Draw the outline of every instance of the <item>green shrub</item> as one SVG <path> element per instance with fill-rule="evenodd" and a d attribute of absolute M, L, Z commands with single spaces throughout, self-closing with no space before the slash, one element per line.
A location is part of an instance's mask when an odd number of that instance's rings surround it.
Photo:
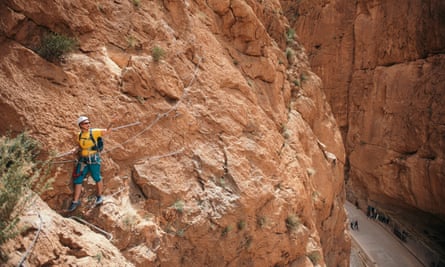
<path fill-rule="evenodd" d="M 75 39 L 60 34 L 54 33 L 50 33 L 42 38 L 39 48 L 37 49 L 37 53 L 44 58 L 50 61 L 59 61 L 63 55 L 71 51 L 76 47 L 77 43 Z"/>
<path fill-rule="evenodd" d="M 165 52 L 161 47 L 157 46 L 155 46 L 154 48 L 153 46 L 152 52 L 152 56 L 154 61 L 157 62 L 164 57 L 165 53 Z"/>
<path fill-rule="evenodd" d="M 286 38 L 288 43 L 292 43 L 294 41 L 295 35 L 295 30 L 293 28 L 289 28 L 286 33 Z"/>
<path fill-rule="evenodd" d="M 180 200 L 177 200 L 173 205 L 174 208 L 177 212 L 182 213 L 184 212 L 184 205 L 185 205 L 184 201 Z"/>
<path fill-rule="evenodd" d="M 293 62 L 294 57 L 295 53 L 293 49 L 289 47 L 287 47 L 285 52 L 287 60 L 290 62 Z"/>
<path fill-rule="evenodd" d="M 301 223 L 301 222 L 297 215 L 293 214 L 290 214 L 286 219 L 286 226 L 290 232 L 296 230 Z"/>
<path fill-rule="evenodd" d="M 315 266 L 316 265 L 320 262 L 321 257 L 319 253 L 320 252 L 315 251 L 313 252 L 312 252 L 308 255 L 307 256 Z"/>
<path fill-rule="evenodd" d="M 128 47 L 132 49 L 136 49 L 140 47 L 141 44 L 140 43 L 137 38 L 131 35 L 132 36 L 128 36 L 127 39 Z"/>
<path fill-rule="evenodd" d="M 133 4 L 135 7 L 139 7 L 141 2 L 140 0 L 132 0 Z"/>
<path fill-rule="evenodd" d="M 94 257 L 97 261 L 99 263 L 100 263 L 103 257 L 103 256 L 102 252 L 98 252 Z"/>
<path fill-rule="evenodd" d="M 232 226 L 229 225 L 225 227 L 222 231 L 221 236 L 223 236 L 223 237 L 228 235 L 232 230 Z"/>
<path fill-rule="evenodd" d="M 125 214 L 122 219 L 123 225 L 126 227 L 123 227 L 127 230 L 133 230 L 136 225 L 137 225 L 137 221 L 138 221 L 137 217 L 129 212 Z"/>
<path fill-rule="evenodd" d="M 49 171 L 47 163 L 40 163 L 36 160 L 39 153 L 38 142 L 23 133 L 14 138 L 5 137 L 0 137 L 0 245 L 17 235 L 19 231 L 16 227 L 22 211 L 32 203 L 33 192 L 41 193 L 49 187 L 49 181 L 45 181 L 46 176 L 42 175 L 42 171 Z"/>
<path fill-rule="evenodd" d="M 240 220 L 239 222 L 238 220 L 237 227 L 239 231 L 240 229 L 240 231 L 245 229 L 246 227 L 246 221 L 242 220 Z"/>
<path fill-rule="evenodd" d="M 180 237 L 184 237 L 185 233 L 185 229 L 179 229 L 178 231 L 177 229 L 176 235 Z"/>

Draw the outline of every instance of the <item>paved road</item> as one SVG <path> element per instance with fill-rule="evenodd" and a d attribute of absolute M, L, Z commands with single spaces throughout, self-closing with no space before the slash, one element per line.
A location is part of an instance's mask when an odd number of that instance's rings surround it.
<path fill-rule="evenodd" d="M 411 252 L 402 245 L 398 240 L 375 221 L 367 218 L 367 216 L 360 210 L 350 203 L 346 201 L 345 206 L 350 221 L 354 220 L 358 220 L 359 230 L 350 230 L 351 235 L 357 242 L 366 254 L 370 256 L 371 261 L 375 262 L 375 265 L 381 267 L 424 267 Z M 353 262 L 351 262 L 351 266 L 353 266 Z"/>

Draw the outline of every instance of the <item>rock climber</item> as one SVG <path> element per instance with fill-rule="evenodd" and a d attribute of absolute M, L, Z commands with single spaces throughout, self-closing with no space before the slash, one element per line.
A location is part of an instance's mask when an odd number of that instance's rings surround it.
<path fill-rule="evenodd" d="M 70 213 L 79 207 L 81 203 L 80 198 L 84 179 L 89 172 L 96 183 L 96 196 L 95 205 L 100 205 L 103 201 L 102 195 L 103 189 L 103 181 L 101 175 L 101 163 L 100 152 L 102 148 L 100 147 L 102 143 L 100 139 L 101 138 L 111 132 L 111 127 L 115 119 L 112 120 L 110 124 L 106 129 L 96 128 L 90 128 L 90 122 L 87 116 L 80 116 L 76 122 L 80 129 L 80 132 L 76 138 L 78 146 L 69 151 L 73 154 L 80 152 L 79 157 L 72 176 L 74 187 L 73 199 L 68 209 Z"/>

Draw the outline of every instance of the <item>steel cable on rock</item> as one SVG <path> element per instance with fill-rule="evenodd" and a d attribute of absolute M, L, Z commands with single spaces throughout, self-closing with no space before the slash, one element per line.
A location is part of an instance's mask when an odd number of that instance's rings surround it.
<path fill-rule="evenodd" d="M 193 84 L 197 76 L 197 73 L 202 59 L 201 57 L 196 65 L 192 78 L 187 87 L 184 88 L 184 92 L 183 94 L 175 104 L 175 105 L 170 108 L 170 109 L 163 113 L 158 113 L 155 119 L 145 128 L 131 137 L 124 141 L 119 144 L 119 146 L 112 147 L 112 148 L 102 153 L 106 153 L 109 152 L 134 140 L 141 135 L 152 128 L 161 118 L 166 117 L 173 111 L 177 109 L 178 105 L 184 100 L 187 95 L 189 87 Z"/>
<path fill-rule="evenodd" d="M 119 144 L 119 146 L 112 147 L 112 148 L 101 153 L 104 154 L 110 152 L 119 147 L 134 140 L 141 135 L 152 128 L 161 118 L 166 117 L 173 111 L 177 109 L 178 106 L 183 100 L 187 95 L 189 87 L 193 84 L 196 78 L 202 58 L 200 58 L 196 66 L 191 80 L 187 87 L 184 88 L 184 92 L 178 102 L 167 111 L 163 113 L 157 114 L 156 118 L 146 127 L 142 130 L 136 134 L 124 141 Z M 36 243 L 42 229 L 43 221 L 40 214 L 38 214 L 40 220 L 40 224 L 38 230 L 34 239 L 30 246 L 25 253 L 16 267 L 23 267 L 27 257 L 28 257 Z M 90 227 L 103 234 L 111 241 L 113 237 L 112 234 L 90 223 L 83 219 L 76 216 L 71 216 L 70 218 L 74 219 Z M 174 155 L 181 153 L 185 149 L 181 147 L 181 149 L 161 155 L 150 157 L 153 159 L 157 159 Z M 73 162 L 78 161 L 75 159 L 73 160 L 51 161 L 52 164 L 61 164 Z M 113 129 L 119 129 L 140 124 L 140 122 L 136 122 L 126 125 L 120 126 Z M 65 152 L 60 155 L 55 157 L 61 157 L 66 156 L 72 154 L 69 152 Z M 114 194 L 123 191 L 120 190 Z M 147 158 L 142 159 L 146 160 Z"/>
<path fill-rule="evenodd" d="M 36 243 L 41 231 L 43 223 L 43 221 L 41 217 L 40 213 L 38 213 L 38 218 L 39 216 L 40 222 L 39 227 L 35 237 L 34 238 L 29 248 L 28 248 L 18 264 L 17 267 L 23 267 L 23 265 L 27 257 L 28 257 Z"/>
<path fill-rule="evenodd" d="M 126 140 L 111 148 L 103 151 L 101 154 L 105 154 L 114 150 L 134 140 L 152 128 L 161 118 L 166 117 L 173 111 L 177 109 L 178 106 L 183 100 L 187 95 L 189 87 L 193 84 L 196 79 L 200 64 L 201 64 L 202 58 L 200 58 L 194 70 L 192 78 L 189 83 L 187 87 L 184 88 L 184 92 L 175 105 L 170 108 L 170 109 L 163 113 L 158 113 L 155 119 L 146 127 Z M 140 124 L 140 122 L 136 122 L 130 124 L 113 128 L 111 129 L 119 129 Z M 74 159 L 75 160 L 54 161 L 51 163 L 56 164 L 60 164 L 78 161 Z M 68 152 L 67 152 L 55 157 L 60 157 L 72 155 Z M 163 157 L 163 155 L 155 156 L 156 157 Z M 173 152 L 167 154 L 178 154 Z M 179 150 L 183 151 L 183 148 Z"/>

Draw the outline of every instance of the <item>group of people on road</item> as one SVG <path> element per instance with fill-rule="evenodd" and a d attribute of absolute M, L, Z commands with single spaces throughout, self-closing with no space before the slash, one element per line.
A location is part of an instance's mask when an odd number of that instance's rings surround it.
<path fill-rule="evenodd" d="M 368 207 L 367 214 L 368 218 L 378 220 L 383 223 L 388 224 L 389 224 L 390 220 L 390 218 L 384 214 L 377 212 L 377 210 L 375 207 L 369 206 Z"/>
<path fill-rule="evenodd" d="M 358 224 L 358 220 L 354 220 L 350 222 L 350 226 L 352 230 L 359 230 Z"/>

